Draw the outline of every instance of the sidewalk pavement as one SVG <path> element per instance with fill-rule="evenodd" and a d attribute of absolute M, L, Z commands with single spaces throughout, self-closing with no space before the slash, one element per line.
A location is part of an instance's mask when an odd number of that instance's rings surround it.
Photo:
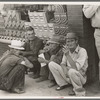
<path fill-rule="evenodd" d="M 55 88 L 56 90 L 57 85 L 51 88 L 48 87 L 49 81 L 49 80 L 38 83 L 36 83 L 36 79 L 34 79 L 30 78 L 27 74 L 25 77 L 25 90 L 26 92 L 22 94 L 9 93 L 5 91 L 1 90 L 0 91 L 0 98 L 8 98 L 6 99 L 11 98 L 68 98 L 66 97 L 70 98 L 74 96 L 68 96 L 68 91 L 73 87 L 69 87 L 64 89 L 60 91 L 56 91 Z M 86 92 L 86 97 L 100 97 L 100 89 L 98 83 L 98 82 L 93 83 L 95 84 L 87 85 L 85 86 Z"/>

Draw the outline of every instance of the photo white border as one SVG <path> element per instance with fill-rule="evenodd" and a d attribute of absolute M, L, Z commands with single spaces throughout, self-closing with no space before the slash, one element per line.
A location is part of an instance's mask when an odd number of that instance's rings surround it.
<path fill-rule="evenodd" d="M 41 4 L 39 5 L 46 4 L 51 4 L 55 5 L 53 4 L 67 5 L 86 5 L 84 4 L 88 5 L 87 4 L 91 5 L 89 4 L 94 5 L 99 5 L 100 3 L 100 1 L 89 1 L 91 2 L 87 1 L 73 1 L 75 2 L 71 1 L 72 2 L 66 1 L 67 2 L 63 1 L 61 2 L 57 1 L 51 2 L 53 1 L 39 1 L 35 2 L 37 1 L 30 2 L 32 1 L 26 2 L 27 1 L 24 2 L 20 1 L 22 2 L 18 2 L 12 1 L 14 2 L 10 1 L 4 2 L 0 1 L 0 4 Z M 72 100 L 79 99 L 100 99 L 100 97 L 86 97 L 88 96 L 84 97 L 68 96 L 59 96 L 53 97 L 55 96 L 50 97 L 52 96 L 48 97 L 50 96 L 44 96 L 46 97 L 42 96 L 34 96 L 32 97 L 22 96 L 19 94 L 21 96 L 17 97 L 19 96 L 9 96 L 5 97 L 7 96 L 2 97 L 4 96 L 0 97 L 0 99 L 74 99 Z"/>

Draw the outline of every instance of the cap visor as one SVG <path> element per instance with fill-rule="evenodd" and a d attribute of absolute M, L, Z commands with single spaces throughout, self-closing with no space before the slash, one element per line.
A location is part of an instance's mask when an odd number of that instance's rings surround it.
<path fill-rule="evenodd" d="M 49 41 L 46 43 L 51 43 L 60 44 L 57 42 L 53 41 Z"/>

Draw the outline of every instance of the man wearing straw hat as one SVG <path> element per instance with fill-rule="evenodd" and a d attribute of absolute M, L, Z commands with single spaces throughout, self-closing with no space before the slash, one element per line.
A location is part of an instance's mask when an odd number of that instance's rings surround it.
<path fill-rule="evenodd" d="M 10 47 L 10 50 L 6 50 L 8 51 L 4 53 L 4 54 L 0 59 L 0 89 L 3 90 L 10 92 L 18 93 L 21 94 L 19 93 L 24 93 L 25 91 L 24 92 L 25 77 L 25 66 L 28 66 L 32 68 L 33 66 L 25 57 L 24 59 L 21 55 L 20 57 L 19 52 L 25 49 L 22 46 L 22 42 L 17 40 L 12 40 L 11 43 L 11 45 L 7 45 Z"/>
<path fill-rule="evenodd" d="M 58 91 L 63 89 L 67 86 L 69 86 L 69 84 L 72 84 L 73 88 L 73 91 L 71 91 L 70 90 L 69 95 L 74 95 L 74 94 L 78 96 L 85 96 L 85 91 L 83 87 L 83 86 L 86 82 L 87 77 L 86 76 L 86 72 L 88 65 L 88 60 L 87 60 L 88 58 L 86 50 L 78 45 L 78 35 L 77 37 L 76 33 L 70 32 L 71 33 L 67 33 L 66 40 L 66 44 L 63 49 L 63 53 L 64 52 L 61 64 L 59 65 L 56 63 L 52 61 L 49 64 L 49 68 L 53 75 L 58 85 L 59 86 L 55 89 Z"/>

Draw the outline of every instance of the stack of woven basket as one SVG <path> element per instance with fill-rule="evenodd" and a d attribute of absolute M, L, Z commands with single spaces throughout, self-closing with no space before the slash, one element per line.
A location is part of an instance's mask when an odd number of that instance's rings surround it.
<path fill-rule="evenodd" d="M 24 41 L 25 39 L 25 25 L 24 27 L 25 21 L 23 21 L 21 20 L 21 16 L 19 12 L 15 10 L 9 10 L 8 13 L 7 17 L 5 19 L 5 36 L 1 38 L 12 40 L 13 39 L 21 40 Z"/>

